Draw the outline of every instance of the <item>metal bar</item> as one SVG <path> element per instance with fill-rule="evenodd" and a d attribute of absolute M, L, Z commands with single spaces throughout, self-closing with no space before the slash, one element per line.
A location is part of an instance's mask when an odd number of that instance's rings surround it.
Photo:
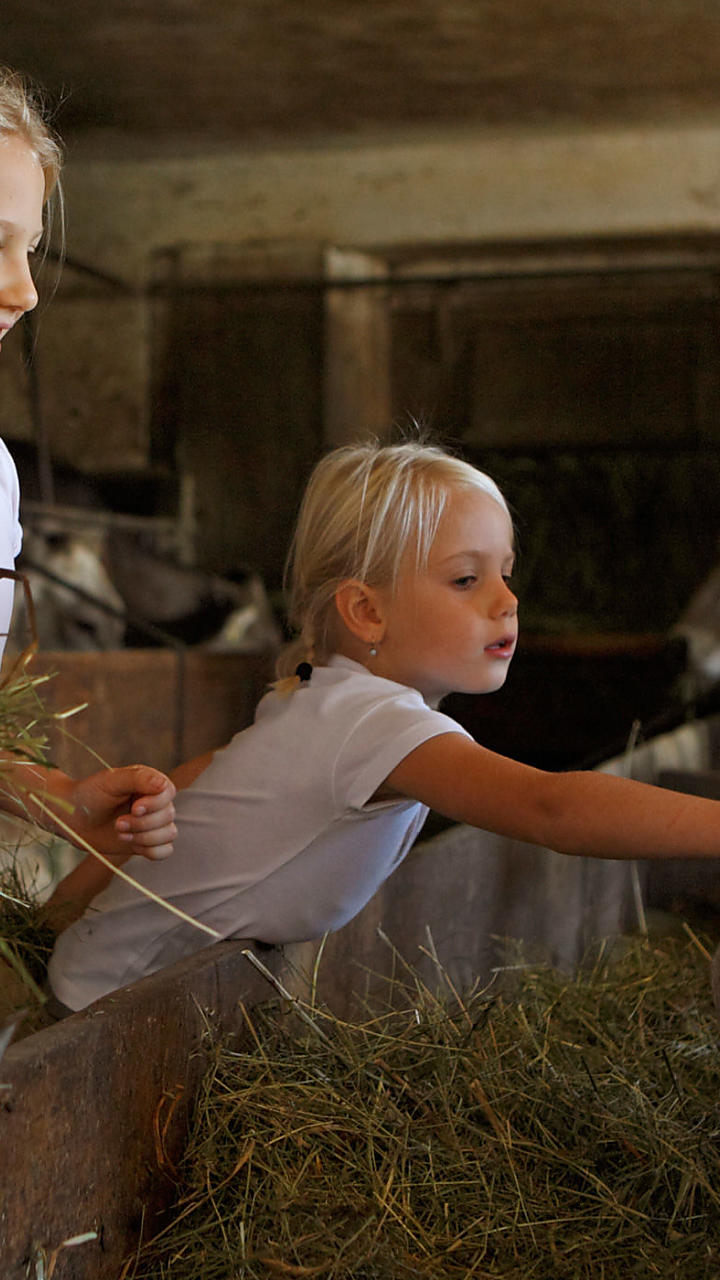
<path fill-rule="evenodd" d="M 23 498 L 22 505 L 23 514 L 46 518 L 51 518 L 63 523 L 107 526 L 136 531 L 163 531 L 178 534 L 178 522 L 176 517 L 164 516 L 143 516 L 100 509 L 70 506 Z"/>

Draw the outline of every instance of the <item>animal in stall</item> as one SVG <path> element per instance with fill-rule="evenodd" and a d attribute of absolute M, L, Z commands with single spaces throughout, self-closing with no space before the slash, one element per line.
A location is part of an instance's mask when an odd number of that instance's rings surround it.
<path fill-rule="evenodd" d="M 53 521 L 45 519 L 25 525 L 23 548 L 17 567 L 28 577 L 35 610 L 39 648 L 46 650 L 68 649 L 82 651 L 106 650 L 122 646 L 125 628 L 123 599 L 111 581 L 104 563 L 104 534 L 102 530 L 88 528 L 78 531 Z M 21 618 L 24 608 L 22 593 L 16 592 L 11 634 L 19 644 L 27 629 Z"/>
<path fill-rule="evenodd" d="M 36 449 L 27 443 L 13 442 L 12 449 L 20 477 L 23 496 L 24 553 L 18 566 L 29 578 L 38 617 L 39 640 L 41 648 L 101 650 L 126 646 L 151 646 L 163 642 L 156 631 L 179 643 L 215 651 L 251 652 L 279 647 L 282 638 L 261 577 L 250 569 L 223 576 L 183 564 L 175 553 L 177 539 L 167 542 L 169 521 L 157 522 L 158 532 L 117 527 L 106 518 L 109 512 L 119 513 L 120 521 L 137 515 L 151 523 L 143 513 L 156 508 L 157 482 L 152 476 L 116 474 L 91 477 L 58 460 L 53 460 L 53 481 L 59 516 L 32 510 L 32 503 L 44 497 L 39 481 Z M 85 516 L 74 524 L 71 515 Z M 22 609 L 18 593 L 16 613 Z M 162 504 L 167 508 L 169 493 Z"/>
<path fill-rule="evenodd" d="M 720 566 L 718 564 L 691 597 L 677 622 L 673 626 L 671 635 L 685 639 L 687 650 L 688 679 L 693 692 L 703 693 L 720 680 Z"/>
<path fill-rule="evenodd" d="M 146 536 L 86 525 L 76 529 L 44 517 L 26 521 L 23 553 L 18 564 L 29 580 L 35 606 L 39 645 L 43 650 L 104 650 L 122 647 L 152 646 L 162 642 L 162 638 L 215 652 L 249 652 L 278 647 L 280 633 L 261 577 L 250 571 L 226 578 L 180 564 L 169 556 L 156 554 L 146 546 Z M 24 643 L 27 631 L 22 622 L 23 598 L 18 591 L 12 629 L 17 645 Z"/>
<path fill-rule="evenodd" d="M 213 574 L 199 568 L 183 565 L 166 555 L 157 554 L 149 548 L 143 535 L 112 529 L 107 540 L 107 564 L 111 579 L 122 596 L 129 614 L 150 623 L 168 635 L 189 645 L 199 645 L 210 651 L 252 651 L 276 648 L 281 642 L 280 632 L 261 577 L 251 570 L 240 571 L 232 577 Z M 129 643 L 152 643 L 130 625 L 127 638 Z"/>
<path fill-rule="evenodd" d="M 89 513 L 103 510 L 103 494 L 98 482 L 61 460 L 52 460 L 52 493 L 45 492 L 41 481 L 38 451 L 33 443 L 13 440 L 11 448 L 21 485 L 21 519 L 23 526 L 23 548 L 16 567 L 28 577 L 35 608 L 39 646 L 44 650 L 67 649 L 86 651 L 111 649 L 122 646 L 124 631 L 124 602 L 110 580 L 104 560 L 105 533 L 102 524 L 95 525 L 84 520 L 76 524 L 66 518 L 70 508 Z M 16 591 L 11 633 L 12 644 L 20 647 L 29 640 L 21 591 Z M 58 501 L 57 515 L 32 513 L 32 505 L 39 500 L 51 506 Z"/>

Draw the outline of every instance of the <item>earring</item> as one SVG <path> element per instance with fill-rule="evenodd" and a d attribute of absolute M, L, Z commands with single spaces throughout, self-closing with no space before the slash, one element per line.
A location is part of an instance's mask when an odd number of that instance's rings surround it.
<path fill-rule="evenodd" d="M 373 658 L 377 657 L 378 651 L 376 646 L 373 642 L 369 649 L 369 657 Z"/>

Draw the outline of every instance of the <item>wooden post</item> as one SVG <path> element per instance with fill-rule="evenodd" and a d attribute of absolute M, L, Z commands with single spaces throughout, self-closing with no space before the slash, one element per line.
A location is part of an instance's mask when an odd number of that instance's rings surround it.
<path fill-rule="evenodd" d="M 325 272 L 328 283 L 325 296 L 325 355 L 323 385 L 324 407 L 324 441 L 331 447 L 351 442 L 370 433 L 385 435 L 391 424 L 390 343 L 387 278 L 387 266 L 383 259 L 357 250 L 329 248 L 325 258 Z M 368 282 L 376 279 L 381 283 L 376 286 Z"/>

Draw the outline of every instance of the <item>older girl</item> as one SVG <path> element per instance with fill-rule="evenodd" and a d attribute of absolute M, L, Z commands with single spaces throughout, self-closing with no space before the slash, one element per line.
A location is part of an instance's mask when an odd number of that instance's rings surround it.
<path fill-rule="evenodd" d="M 483 748 L 435 705 L 450 691 L 483 694 L 503 685 L 517 640 L 517 601 L 511 586 L 514 533 L 505 500 L 489 476 L 437 449 L 407 443 L 394 446 L 367 444 L 336 450 L 319 463 L 306 492 L 290 557 L 290 615 L 299 637 L 280 661 L 279 681 L 260 703 L 255 722 L 223 750 L 178 769 L 178 837 L 172 862 L 155 867 L 133 863 L 132 874 L 215 930 L 219 937 L 239 936 L 274 943 L 305 940 L 339 928 L 357 913 L 405 856 L 430 807 L 455 820 L 577 856 L 620 858 L 720 855 L 720 804 L 596 773 L 551 774 L 515 762 Z M 206 937 L 115 880 L 59 939 L 48 972 L 59 1000 L 73 1010 L 206 944 Z M 102 886 L 104 872 L 87 865 L 72 886 L 82 906 Z"/>
<path fill-rule="evenodd" d="M 133 853 L 160 859 L 171 853 L 174 834 L 173 784 L 159 771 L 143 766 L 101 771 L 79 782 L 58 770 L 20 764 L 14 760 L 3 762 L 0 808 L 24 815 L 27 811 L 43 825 L 52 825 L 43 805 L 60 801 L 59 817 L 77 833 L 120 863 Z M 60 146 L 47 124 L 40 104 L 21 75 L 0 69 L 0 350 L 5 336 L 39 301 L 29 263 L 43 241 L 49 209 L 59 201 Z M 0 440 L 0 569 L 11 570 L 21 545 L 22 533 L 19 521 L 19 488 L 15 467 L 6 446 Z M 12 609 L 13 579 L 0 579 L 0 658 L 3 652 Z M 33 802 L 33 792 L 41 799 L 41 807 Z"/>

